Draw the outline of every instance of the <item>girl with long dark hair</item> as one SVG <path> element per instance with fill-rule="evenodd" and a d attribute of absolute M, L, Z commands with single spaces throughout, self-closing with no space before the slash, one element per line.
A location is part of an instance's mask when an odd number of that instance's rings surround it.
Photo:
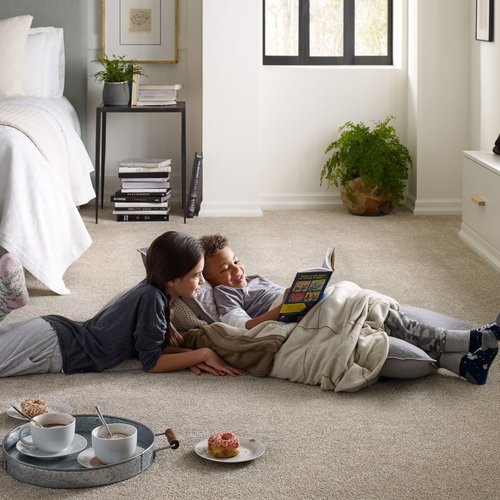
<path fill-rule="evenodd" d="M 79 322 L 57 315 L 48 315 L 0 328 L 0 377 L 39 373 L 56 372 L 73 373 L 94 371 L 99 372 L 116 366 L 127 358 L 138 357 L 144 370 L 151 373 L 175 371 L 188 368 L 197 375 L 206 372 L 216 375 L 244 375 L 243 371 L 232 367 L 209 348 L 187 349 L 181 347 L 182 339 L 170 322 L 172 300 L 179 297 L 194 298 L 203 280 L 202 274 L 204 262 L 202 247 L 196 239 L 186 234 L 173 231 L 169 231 L 156 238 L 150 246 L 146 258 L 146 278 L 87 321 Z M 1 258 L 9 263 L 10 275 L 19 277 L 19 269 L 10 253 Z M 6 311 L 12 302 L 6 302 L 9 290 L 6 275 L 3 282 L 4 288 L 0 301 Z M 19 289 L 19 279 L 15 283 Z"/>

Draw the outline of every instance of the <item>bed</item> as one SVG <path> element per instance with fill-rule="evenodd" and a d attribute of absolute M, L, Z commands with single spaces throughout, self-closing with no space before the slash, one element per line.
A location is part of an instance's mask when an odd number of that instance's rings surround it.
<path fill-rule="evenodd" d="M 19 258 L 25 269 L 57 295 L 70 293 L 64 282 L 64 272 L 90 247 L 92 241 L 83 221 L 78 208 L 96 197 L 90 176 L 93 166 L 81 138 L 86 125 L 87 67 L 87 44 L 86 3 L 79 0 L 2 0 L 0 20 L 0 252 L 11 252 Z"/>

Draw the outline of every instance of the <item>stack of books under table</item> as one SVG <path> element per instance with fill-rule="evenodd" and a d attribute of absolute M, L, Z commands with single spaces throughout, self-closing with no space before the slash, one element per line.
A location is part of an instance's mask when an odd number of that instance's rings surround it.
<path fill-rule="evenodd" d="M 168 221 L 170 209 L 169 200 L 171 196 L 170 178 L 171 166 L 171 159 L 129 159 L 118 162 L 118 174 L 122 188 L 110 197 L 114 205 L 113 213 L 118 221 Z"/>

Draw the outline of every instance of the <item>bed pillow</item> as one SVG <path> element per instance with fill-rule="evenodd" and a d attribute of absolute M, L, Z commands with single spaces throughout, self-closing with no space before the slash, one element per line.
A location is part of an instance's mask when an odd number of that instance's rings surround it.
<path fill-rule="evenodd" d="M 49 27 L 30 28 L 27 38 L 24 71 L 24 91 L 26 95 L 45 97 L 62 97 L 64 89 L 65 71 L 64 36 L 63 28 Z"/>
<path fill-rule="evenodd" d="M 27 37 L 33 18 L 31 15 L 24 15 L 0 20 L 0 97 L 23 95 L 24 90 L 23 79 L 24 73 L 25 51 Z"/>
<path fill-rule="evenodd" d="M 396 337 L 389 337 L 389 350 L 388 355 L 380 374 L 383 377 L 399 379 L 413 379 L 427 376 L 436 372 L 435 360 L 420 348 Z"/>

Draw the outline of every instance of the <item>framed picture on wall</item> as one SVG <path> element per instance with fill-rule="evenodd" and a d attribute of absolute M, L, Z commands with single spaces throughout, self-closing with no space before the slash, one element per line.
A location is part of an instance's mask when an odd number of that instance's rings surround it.
<path fill-rule="evenodd" d="M 494 0 L 476 0 L 476 40 L 493 42 L 494 28 Z"/>
<path fill-rule="evenodd" d="M 141 63 L 149 63 L 170 64 L 177 63 L 178 55 L 178 0 L 102 0 L 102 51 L 109 56 L 124 56 L 128 60 L 135 60 Z"/>

